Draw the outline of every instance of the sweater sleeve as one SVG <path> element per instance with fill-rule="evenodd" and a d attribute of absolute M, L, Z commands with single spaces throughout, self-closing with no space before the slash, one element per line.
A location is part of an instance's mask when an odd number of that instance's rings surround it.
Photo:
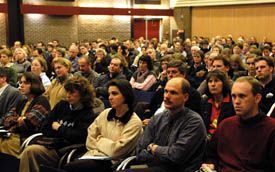
<path fill-rule="evenodd" d="M 132 87 L 138 89 L 146 91 L 150 89 L 152 85 L 156 82 L 156 77 L 153 75 L 148 75 L 144 81 L 145 82 L 140 83 L 136 82 L 133 83 Z"/>
<path fill-rule="evenodd" d="M 201 120 L 197 119 L 192 119 L 194 120 L 190 120 L 186 126 L 182 128 L 182 130 L 179 134 L 178 138 L 176 142 L 170 145 L 166 146 L 158 146 L 155 152 L 154 156 L 164 162 L 171 162 L 177 164 L 183 164 L 190 159 L 206 140 L 206 133 L 205 129 Z"/>
<path fill-rule="evenodd" d="M 132 116 L 130 120 L 125 126 L 119 138 L 115 139 L 117 140 L 112 140 L 108 138 L 102 137 L 100 137 L 96 143 L 97 148 L 102 152 L 107 155 L 115 159 L 117 158 L 121 158 L 121 156 L 124 156 L 132 152 L 136 146 L 137 141 L 142 131 L 142 124 L 140 120 L 137 116 Z"/>

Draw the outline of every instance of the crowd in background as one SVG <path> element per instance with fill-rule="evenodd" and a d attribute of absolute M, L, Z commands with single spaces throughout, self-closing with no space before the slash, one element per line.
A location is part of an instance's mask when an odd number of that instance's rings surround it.
<path fill-rule="evenodd" d="M 39 131 L 42 126 L 44 132 L 51 136 L 66 138 L 70 143 L 62 143 L 66 145 L 73 143 L 84 142 L 85 138 L 90 135 L 90 142 L 94 143 L 102 136 L 92 132 L 98 130 L 106 135 L 111 135 L 106 131 L 97 128 L 105 124 L 109 126 L 109 119 L 115 118 L 112 110 L 105 110 L 109 107 L 117 111 L 123 109 L 123 114 L 128 114 L 127 119 L 118 118 L 122 124 L 134 121 L 137 128 L 133 129 L 135 143 L 142 131 L 141 126 L 146 127 L 154 115 L 163 112 L 163 95 L 166 91 L 165 86 L 168 81 L 176 77 L 182 77 L 190 83 L 189 99 L 185 102 L 185 106 L 198 113 L 202 118 L 207 134 L 207 140 L 210 141 L 221 121 L 235 115 L 231 94 L 231 88 L 235 80 L 242 76 L 250 76 L 258 80 L 262 85 L 262 98 L 259 110 L 267 114 L 275 101 L 275 74 L 274 70 L 275 56 L 275 42 L 270 42 L 266 38 L 258 42 L 255 37 L 246 38 L 241 36 L 235 39 L 230 35 L 225 37 L 219 36 L 211 38 L 195 36 L 184 40 L 179 37 L 173 38 L 172 42 L 165 40 L 160 42 L 156 39 L 146 40 L 142 37 L 135 40 L 119 40 L 114 37 L 109 40 L 103 40 L 99 39 L 91 41 L 86 40 L 72 43 L 67 47 L 63 45 L 57 40 L 53 40 L 45 45 L 42 41 L 31 45 L 23 44 L 19 41 L 14 42 L 14 47 L 1 46 L 0 55 L 0 96 L 4 97 L 4 90 L 9 86 L 12 91 L 8 91 L 9 95 L 5 98 L 7 102 L 1 99 L 0 116 L 0 123 L 12 132 L 18 134 L 7 142 L 0 140 L 0 152 L 10 154 L 27 161 L 27 152 L 20 157 L 20 142 L 28 136 Z M 123 99 L 129 99 L 128 95 L 133 93 L 123 93 L 123 88 L 128 89 L 129 86 L 134 91 L 153 93 L 153 95 L 147 103 L 128 103 L 127 107 L 115 104 L 120 98 L 112 98 L 120 91 Z M 81 129 L 68 131 L 57 129 L 63 125 L 67 126 L 74 125 L 83 125 Z M 35 156 L 32 151 L 50 152 L 39 147 L 26 149 L 32 156 L 34 162 Z M 80 113 L 84 116 L 81 120 L 66 116 L 66 114 L 75 115 Z M 51 152 L 52 162 L 61 157 L 55 152 Z M 99 114 L 100 117 L 89 128 L 90 134 L 85 131 L 89 125 Z M 119 151 L 125 151 L 125 154 L 119 154 L 120 158 L 129 154 L 130 149 L 124 150 L 119 147 Z M 32 168 L 25 164 L 20 164 L 21 171 Z M 98 142 L 95 148 L 93 144 L 88 145 L 89 149 L 97 149 L 101 147 Z M 68 171 L 79 168 L 73 164 L 66 167 Z M 111 146 L 111 143 L 101 141 L 104 145 Z M 128 127 L 117 129 L 121 133 Z M 118 84 L 116 80 L 123 80 L 122 85 Z M 101 154 L 90 150 L 90 154 Z M 38 162 L 35 163 L 35 169 L 39 168 Z M 134 113 L 138 115 L 139 119 L 135 116 L 130 115 Z M 109 118 L 107 121 L 103 121 L 103 117 Z M 118 156 L 112 152 L 109 156 Z M 29 83 L 32 88 L 26 88 Z M 85 94 L 90 94 L 90 97 L 85 97 Z M 273 112 L 270 117 L 275 117 Z M 77 89 L 78 94 L 74 95 Z M 65 121 L 70 121 L 64 125 Z M 78 135 L 82 131 L 83 135 Z M 126 137 L 130 137 L 129 132 Z M 1 80 L 4 76 L 5 81 Z"/>

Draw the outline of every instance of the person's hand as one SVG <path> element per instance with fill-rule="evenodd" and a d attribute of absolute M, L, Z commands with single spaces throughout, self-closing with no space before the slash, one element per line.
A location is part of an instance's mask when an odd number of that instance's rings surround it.
<path fill-rule="evenodd" d="M 143 126 L 147 126 L 149 124 L 150 120 L 151 119 L 145 119 L 142 121 L 143 125 Z"/>
<path fill-rule="evenodd" d="M 61 125 L 57 122 L 56 121 L 52 123 L 52 129 L 57 131 Z"/>
<path fill-rule="evenodd" d="M 18 125 L 21 126 L 23 125 L 24 121 L 25 118 L 26 120 L 26 117 L 20 117 L 16 120 L 18 121 Z"/>
<path fill-rule="evenodd" d="M 148 144 L 147 150 L 153 154 L 154 155 L 156 150 L 158 146 L 159 145 L 157 145 L 153 143 L 152 142 L 149 146 Z"/>
<path fill-rule="evenodd" d="M 33 108 L 33 109 L 37 110 L 43 114 L 46 115 L 48 114 L 50 109 L 46 109 L 43 105 L 37 104 L 38 105 L 34 105 Z"/>
<path fill-rule="evenodd" d="M 202 169 L 206 172 L 211 172 L 216 169 L 215 168 L 214 164 L 207 164 L 205 163 L 201 165 L 201 169 Z"/>
<path fill-rule="evenodd" d="M 205 75 L 206 71 L 202 70 L 201 70 L 197 72 L 196 75 L 198 77 L 203 77 Z"/>
<path fill-rule="evenodd" d="M 99 141 L 103 136 L 102 135 L 98 135 L 96 139 L 96 141 Z"/>
<path fill-rule="evenodd" d="M 162 73 L 161 71 L 161 78 L 162 82 L 167 76 L 167 73 L 165 69 Z"/>

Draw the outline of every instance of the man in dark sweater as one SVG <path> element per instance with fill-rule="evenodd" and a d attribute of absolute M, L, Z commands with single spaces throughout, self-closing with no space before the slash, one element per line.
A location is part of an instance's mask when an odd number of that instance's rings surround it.
<path fill-rule="evenodd" d="M 261 91 L 261 85 L 255 78 L 246 76 L 248 77 L 241 77 L 237 79 L 232 88 L 232 100 L 236 112 L 236 116 L 228 118 L 221 122 L 207 149 L 207 158 L 206 163 L 202 165 L 202 168 L 207 168 L 213 170 L 215 169 L 221 172 L 232 171 L 243 171 L 266 172 L 275 171 L 275 120 L 267 116 L 259 111 L 259 104 L 262 98 Z"/>

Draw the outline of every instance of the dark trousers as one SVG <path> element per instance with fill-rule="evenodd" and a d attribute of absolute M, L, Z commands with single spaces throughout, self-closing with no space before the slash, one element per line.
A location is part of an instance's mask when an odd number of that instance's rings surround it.
<path fill-rule="evenodd" d="M 13 156 L 7 154 L 1 153 L 0 154 L 0 171 L 3 172 L 18 172 L 19 168 L 19 166 L 20 160 Z"/>

